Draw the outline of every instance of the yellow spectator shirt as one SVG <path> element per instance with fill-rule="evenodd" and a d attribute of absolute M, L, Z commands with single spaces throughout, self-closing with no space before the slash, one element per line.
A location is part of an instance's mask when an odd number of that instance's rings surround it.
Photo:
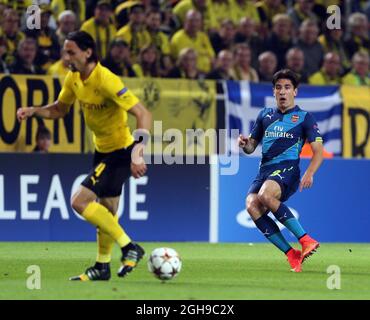
<path fill-rule="evenodd" d="M 184 48 L 190 48 L 194 49 L 197 53 L 197 68 L 201 71 L 207 73 L 211 70 L 211 64 L 212 60 L 215 56 L 215 53 L 213 49 L 209 39 L 206 33 L 202 32 L 198 32 L 195 38 L 191 38 L 183 29 L 181 29 L 173 35 L 170 45 L 171 45 L 171 53 L 173 58 L 177 59 L 181 50 Z"/>
<path fill-rule="evenodd" d="M 334 78 L 329 78 L 325 72 L 321 70 L 315 73 L 311 76 L 309 78 L 309 84 L 316 85 L 337 85 L 341 84 L 341 79 L 339 76 Z"/>
<path fill-rule="evenodd" d="M 201 12 L 203 20 L 204 31 L 208 31 L 210 29 L 214 29 L 218 27 L 218 24 L 212 7 L 212 3 L 211 0 L 206 0 L 206 8 L 207 8 L 205 12 Z M 194 4 L 192 0 L 182 0 L 177 3 L 173 10 L 173 12 L 179 19 L 182 26 L 184 25 L 186 15 L 189 10 L 192 9 L 198 10 L 197 8 Z"/>
<path fill-rule="evenodd" d="M 364 77 L 360 77 L 356 72 L 352 71 L 351 71 L 342 78 L 342 84 L 351 85 L 362 86 L 360 85 L 369 86 L 370 88 L 370 77 L 368 76 Z"/>
<path fill-rule="evenodd" d="M 79 23 L 83 23 L 85 21 L 86 15 L 86 5 L 84 0 L 52 0 L 51 3 L 51 8 L 53 12 L 54 16 L 57 21 L 59 14 L 68 9 L 72 10 L 77 16 L 77 19 Z"/>
<path fill-rule="evenodd" d="M 129 44 L 131 54 L 131 58 L 133 62 L 136 62 L 138 58 L 141 49 L 151 43 L 151 37 L 149 33 L 146 29 L 142 29 L 142 30 L 136 32 L 132 32 L 131 24 L 127 24 L 117 31 L 116 37 L 123 40 Z"/>
<path fill-rule="evenodd" d="M 235 3 L 229 0 L 225 1 L 227 2 L 212 2 L 212 10 L 215 16 L 216 21 L 217 25 L 217 28 L 220 28 L 223 21 L 226 20 L 232 20 L 233 22 L 237 20 L 235 13 L 237 9 Z"/>
<path fill-rule="evenodd" d="M 69 71 L 69 68 L 64 66 L 63 61 L 61 60 L 59 60 L 53 64 L 48 68 L 47 73 L 49 75 L 56 76 L 54 77 L 62 76 L 66 76 Z"/>
<path fill-rule="evenodd" d="M 125 148 L 132 144 L 134 140 L 127 123 L 127 111 L 140 101 L 130 90 L 126 88 L 121 79 L 99 63 L 98 62 L 95 68 L 86 80 L 82 81 L 79 72 L 68 72 L 61 91 L 57 100 L 65 104 L 72 105 L 76 99 L 78 100 L 84 115 L 85 123 L 93 133 L 93 140 L 97 151 L 104 153 L 108 153 L 118 149 Z"/>
<path fill-rule="evenodd" d="M 98 54 L 100 59 L 104 59 L 108 53 L 110 42 L 115 38 L 116 32 L 116 28 L 111 22 L 108 26 L 104 27 L 96 22 L 94 17 L 83 23 L 80 30 L 84 31 L 88 33 L 92 36 L 95 41 Z"/>
<path fill-rule="evenodd" d="M 242 5 L 238 4 L 235 0 L 233 0 L 232 5 L 233 14 L 231 14 L 231 18 L 235 19 L 234 20 L 235 25 L 239 24 L 241 19 L 245 17 L 251 18 L 256 24 L 260 24 L 260 18 L 256 7 L 254 3 L 248 1 L 246 2 Z"/>

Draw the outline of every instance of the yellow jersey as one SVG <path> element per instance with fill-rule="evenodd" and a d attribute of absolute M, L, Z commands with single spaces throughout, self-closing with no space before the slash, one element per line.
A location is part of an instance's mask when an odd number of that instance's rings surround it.
<path fill-rule="evenodd" d="M 184 48 L 191 48 L 195 50 L 197 54 L 197 68 L 204 73 L 208 73 L 211 69 L 212 61 L 215 56 L 215 53 L 207 34 L 203 32 L 199 31 L 195 38 L 190 37 L 185 31 L 184 29 L 179 29 L 173 36 L 170 43 L 172 58 L 177 59 L 181 50 Z"/>
<path fill-rule="evenodd" d="M 127 111 L 139 102 L 139 99 L 126 87 L 118 76 L 114 74 L 108 69 L 98 63 L 86 80 L 81 80 L 79 72 L 68 72 L 61 91 L 57 100 L 65 104 L 72 105 L 76 99 L 79 101 L 84 117 L 86 124 L 93 133 L 93 140 L 97 151 L 104 153 L 108 153 L 118 149 L 125 148 L 132 144 L 134 140 L 127 123 Z"/>

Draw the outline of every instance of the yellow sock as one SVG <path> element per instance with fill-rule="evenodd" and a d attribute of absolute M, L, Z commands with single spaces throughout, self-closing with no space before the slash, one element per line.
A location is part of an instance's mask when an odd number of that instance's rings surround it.
<path fill-rule="evenodd" d="M 118 243 L 121 248 L 125 246 L 132 241 L 131 240 L 124 231 L 117 221 L 109 211 L 106 207 L 96 202 L 90 202 L 83 212 L 82 215 L 85 219 L 91 223 L 96 226 L 102 231 L 106 233 L 114 239 Z"/>
<path fill-rule="evenodd" d="M 109 263 L 111 260 L 111 254 L 114 243 L 115 242 L 113 238 L 108 234 L 97 228 L 97 237 L 98 249 L 96 261 L 100 263 Z M 117 213 L 114 217 L 115 221 L 119 222 L 118 221 L 118 217 Z"/>

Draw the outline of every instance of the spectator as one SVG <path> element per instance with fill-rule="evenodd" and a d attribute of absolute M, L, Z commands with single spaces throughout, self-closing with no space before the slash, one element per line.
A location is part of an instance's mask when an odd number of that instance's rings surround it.
<path fill-rule="evenodd" d="M 184 48 L 193 48 L 197 53 L 197 68 L 202 72 L 206 73 L 210 71 L 215 55 L 215 53 L 213 49 L 207 34 L 201 31 L 202 19 L 201 14 L 197 11 L 193 10 L 189 10 L 186 16 L 185 24 L 183 29 L 181 29 L 174 34 L 170 42 L 171 46 L 171 53 L 173 58 L 177 59 L 181 50 Z"/>
<path fill-rule="evenodd" d="M 331 52 L 335 52 L 339 55 L 343 69 L 348 71 L 350 67 L 350 63 L 347 54 L 344 43 L 342 39 L 343 32 L 342 28 L 338 29 L 329 29 L 325 27 L 324 30 L 324 34 L 321 35 L 318 39 L 318 40 L 322 46 L 325 54 L 326 53 Z"/>
<path fill-rule="evenodd" d="M 161 14 L 160 10 L 156 9 L 152 9 L 147 13 L 147 17 L 146 21 L 147 25 L 147 29 L 150 35 L 151 39 L 151 43 L 155 44 L 156 48 L 161 54 L 161 67 L 166 74 L 172 69 L 173 65 L 170 56 L 170 46 L 168 36 L 160 30 L 161 22 Z"/>
<path fill-rule="evenodd" d="M 76 24 L 77 29 L 87 18 L 86 13 L 86 5 L 84 0 L 52 0 L 51 3 L 51 8 L 54 14 L 54 17 L 57 19 L 61 13 L 67 10 L 69 10 L 75 13 L 77 21 L 76 20 L 77 26 Z"/>
<path fill-rule="evenodd" d="M 291 48 L 293 44 L 292 37 L 292 24 L 291 20 L 289 16 L 285 14 L 277 14 L 273 19 L 273 28 L 271 34 L 266 41 L 265 46 L 265 50 L 274 52 L 277 58 L 278 64 L 277 68 L 282 69 L 285 64 L 285 56 L 287 51 Z"/>
<path fill-rule="evenodd" d="M 56 77 L 61 77 L 59 76 L 65 77 L 70 70 L 69 67 L 69 63 L 66 59 L 66 55 L 64 51 L 65 50 L 61 50 L 61 59 L 60 59 L 50 66 L 47 71 L 47 74 Z"/>
<path fill-rule="evenodd" d="M 262 82 L 271 82 L 275 73 L 277 69 L 277 60 L 276 56 L 273 52 L 269 51 L 264 52 L 259 55 L 258 59 L 258 73 L 259 81 Z"/>
<path fill-rule="evenodd" d="M 15 11 L 20 19 L 22 19 L 22 17 L 26 11 L 28 6 L 32 4 L 32 1 L 28 0 L 1 0 L 0 3 L 5 6 L 5 7 L 10 8 Z M 2 16 L 0 19 L 1 20 Z"/>
<path fill-rule="evenodd" d="M 7 50 L 5 37 L 0 36 L 0 73 L 9 73 L 9 70 L 7 65 L 5 61 L 6 52 Z"/>
<path fill-rule="evenodd" d="M 124 40 L 116 39 L 111 43 L 109 51 L 107 56 L 102 62 L 102 64 L 114 73 L 120 76 L 127 77 L 135 77 L 136 74 L 131 65 L 130 52 L 128 45 Z"/>
<path fill-rule="evenodd" d="M 258 26 L 260 22 L 260 18 L 256 7 L 254 3 L 249 0 L 234 0 L 235 3 L 233 7 L 235 13 L 231 16 L 236 20 L 232 21 L 236 24 L 238 24 L 242 18 L 248 18 L 251 19 Z"/>
<path fill-rule="evenodd" d="M 236 10 L 234 3 L 232 0 L 211 0 L 211 7 L 213 12 L 214 12 L 216 23 L 216 28 L 218 29 L 220 28 L 223 21 L 227 19 L 231 19 L 232 21 L 236 21 L 237 17 L 233 14 L 237 11 Z"/>
<path fill-rule="evenodd" d="M 235 35 L 236 31 L 234 23 L 229 19 L 225 19 L 221 24 L 221 25 L 220 29 L 216 32 L 211 34 L 210 36 L 210 40 L 213 48 L 216 54 L 222 50 L 231 50 L 235 43 Z"/>
<path fill-rule="evenodd" d="M 368 21 L 370 21 L 370 2 L 368 2 L 364 9 L 364 13 L 366 14 Z M 370 33 L 370 31 L 368 32 Z M 370 36 L 370 34 L 368 35 Z"/>
<path fill-rule="evenodd" d="M 324 61 L 321 70 L 315 73 L 309 77 L 309 83 L 313 85 L 337 85 L 341 84 L 340 71 L 340 59 L 338 53 L 328 52 L 324 57 Z"/>
<path fill-rule="evenodd" d="M 45 72 L 37 65 L 35 65 L 35 60 L 37 52 L 37 45 L 36 41 L 32 38 L 26 38 L 19 43 L 15 61 L 10 68 L 10 72 L 16 74 L 44 74 Z"/>
<path fill-rule="evenodd" d="M 5 63 L 9 66 L 15 62 L 15 57 L 18 46 L 21 40 L 25 39 L 25 34 L 20 31 L 20 19 L 18 14 L 16 10 L 10 9 L 6 9 L 4 12 L 3 23 L 0 29 L 0 36 L 4 36 L 6 43 L 6 53 L 4 59 Z"/>
<path fill-rule="evenodd" d="M 244 43 L 240 43 L 235 46 L 234 53 L 235 60 L 234 71 L 235 76 L 237 80 L 245 80 L 253 82 L 258 82 L 259 80 L 257 72 L 251 65 L 251 60 L 252 56 L 250 47 Z"/>
<path fill-rule="evenodd" d="M 161 19 L 162 17 L 161 31 L 165 33 L 166 35 L 170 36 L 177 30 L 182 26 L 180 26 L 180 22 L 179 20 L 173 11 L 173 8 L 177 1 L 175 2 L 169 1 L 163 1 L 161 4 Z"/>
<path fill-rule="evenodd" d="M 358 12 L 357 12 L 350 15 L 348 19 L 349 34 L 346 38 L 345 42 L 345 46 L 347 50 L 350 59 L 357 51 L 363 51 L 370 55 L 370 42 L 368 32 L 369 32 L 368 27 L 369 23 L 366 15 Z"/>
<path fill-rule="evenodd" d="M 26 29 L 25 32 L 26 36 L 33 38 L 36 40 L 38 47 L 38 52 L 36 58 L 35 63 L 40 66 L 45 70 L 47 70 L 53 62 L 57 61 L 60 57 L 60 50 L 59 41 L 57 36 L 55 30 L 49 27 L 49 20 L 52 13 L 51 8 L 47 5 L 40 6 L 41 16 L 41 29 Z"/>
<path fill-rule="evenodd" d="M 300 76 L 300 83 L 308 83 L 308 77 L 304 70 L 304 54 L 302 50 L 298 48 L 294 47 L 289 50 L 286 55 L 286 68 L 290 69 L 291 70 Z"/>
<path fill-rule="evenodd" d="M 57 22 L 58 26 L 56 33 L 60 47 L 63 47 L 65 39 L 68 34 L 69 33 L 77 30 L 77 20 L 76 16 L 74 12 L 70 10 L 65 10 L 67 11 L 64 11 L 59 14 Z"/>
<path fill-rule="evenodd" d="M 304 69 L 305 73 L 309 76 L 318 71 L 322 63 L 324 53 L 321 45 L 318 41 L 318 37 L 319 31 L 318 27 L 315 21 L 309 20 L 305 20 L 301 25 L 299 32 L 299 37 L 296 46 L 302 50 L 304 54 L 305 58 L 305 64 Z"/>
<path fill-rule="evenodd" d="M 1 29 L 2 24 L 3 26 L 4 13 L 7 8 L 6 4 L 4 2 L 0 1 L 0 31 Z"/>
<path fill-rule="evenodd" d="M 48 153 L 51 145 L 51 133 L 47 127 L 46 129 L 46 127 L 42 125 L 38 127 L 36 134 L 36 145 L 33 150 L 33 152 L 44 153 Z"/>
<path fill-rule="evenodd" d="M 177 3 L 173 10 L 174 14 L 178 19 L 182 27 L 184 26 L 187 12 L 192 9 L 197 11 L 201 13 L 203 24 L 201 29 L 206 32 L 210 31 L 214 32 L 217 31 L 217 21 L 211 6 L 212 5 L 211 0 L 182 0 Z"/>
<path fill-rule="evenodd" d="M 233 68 L 234 64 L 234 59 L 233 54 L 231 51 L 227 50 L 222 50 L 217 54 L 216 68 L 209 73 L 208 73 L 206 77 L 207 79 L 232 80 L 236 80 L 236 76 Z"/>
<path fill-rule="evenodd" d="M 319 19 L 313 11 L 313 8 L 315 4 L 315 0 L 296 0 L 296 2 L 293 7 L 289 9 L 288 14 L 292 20 L 293 24 L 295 30 L 299 30 L 299 28 L 302 22 L 307 19 L 312 20 L 318 22 Z"/>
<path fill-rule="evenodd" d="M 105 0 L 99 0 L 94 12 L 94 16 L 82 24 L 81 30 L 87 32 L 92 36 L 95 41 L 98 55 L 100 59 L 104 59 L 108 51 L 110 42 L 113 40 L 116 35 L 116 29 L 114 24 L 111 19 L 112 19 L 113 12 L 109 1 Z"/>
<path fill-rule="evenodd" d="M 180 51 L 178 59 L 176 63 L 176 66 L 172 69 L 168 75 L 169 78 L 176 78 L 197 79 L 202 79 L 205 75 L 197 69 L 197 55 L 194 49 L 190 48 L 185 48 Z"/>
<path fill-rule="evenodd" d="M 136 62 L 137 58 L 139 55 L 140 51 L 143 47 L 148 46 L 151 42 L 151 37 L 149 33 L 146 29 L 145 21 L 144 6 L 141 4 L 134 4 L 129 10 L 129 23 L 118 30 L 117 34 L 117 38 L 124 40 L 129 45 L 132 62 Z"/>
<path fill-rule="evenodd" d="M 250 18 L 244 17 L 240 21 L 235 37 L 235 43 L 244 43 L 248 45 L 252 50 L 252 63 L 251 63 L 254 68 L 258 68 L 258 56 L 264 51 L 263 48 L 264 45 L 262 40 L 259 37 L 256 32 L 255 26 L 255 22 Z"/>
<path fill-rule="evenodd" d="M 162 75 L 160 67 L 160 55 L 154 44 L 151 44 L 141 49 L 137 63 L 133 65 L 133 69 L 137 77 L 161 77 Z"/>
<path fill-rule="evenodd" d="M 349 73 L 345 75 L 342 79 L 342 84 L 353 85 L 362 85 L 370 87 L 370 75 L 369 70 L 370 62 L 369 55 L 361 51 L 354 54 L 352 58 L 352 68 Z"/>
<path fill-rule="evenodd" d="M 260 35 L 262 38 L 266 38 L 269 32 L 269 31 L 272 27 L 272 20 L 275 15 L 280 14 L 286 13 L 286 8 L 284 4 L 283 5 L 281 0 L 261 0 L 256 3 L 256 5 L 260 20 L 261 24 L 260 31 Z"/>

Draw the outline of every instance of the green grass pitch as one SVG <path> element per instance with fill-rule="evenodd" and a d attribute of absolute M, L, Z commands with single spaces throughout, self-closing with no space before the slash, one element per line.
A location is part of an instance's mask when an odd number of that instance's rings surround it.
<path fill-rule="evenodd" d="M 283 254 L 270 244 L 220 244 L 198 243 L 141 243 L 148 253 L 137 268 L 125 279 L 118 278 L 115 273 L 119 265 L 119 249 L 115 248 L 112 263 L 112 279 L 108 282 L 74 282 L 68 281 L 69 276 L 78 274 L 93 263 L 96 255 L 96 244 L 92 242 L 48 243 L 11 243 L 5 242 L 0 244 L 1 259 L 0 268 L 0 299 L 136 299 L 140 300 L 155 299 L 236 299 L 240 300 L 253 299 L 370 299 L 370 244 L 322 244 L 317 253 L 305 262 L 302 273 L 292 273 Z M 171 247 L 178 251 L 183 261 L 183 269 L 176 279 L 163 283 L 148 272 L 146 263 L 150 252 L 156 247 Z M 41 290 L 29 290 L 26 285 L 29 275 L 26 271 L 29 265 L 39 265 L 41 272 Z M 333 274 L 327 273 L 327 268 L 332 265 L 339 266 L 341 274 L 340 289 L 331 290 L 327 289 L 327 280 Z"/>

